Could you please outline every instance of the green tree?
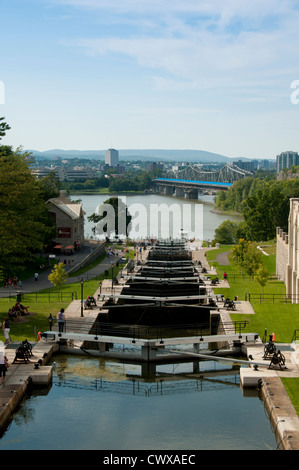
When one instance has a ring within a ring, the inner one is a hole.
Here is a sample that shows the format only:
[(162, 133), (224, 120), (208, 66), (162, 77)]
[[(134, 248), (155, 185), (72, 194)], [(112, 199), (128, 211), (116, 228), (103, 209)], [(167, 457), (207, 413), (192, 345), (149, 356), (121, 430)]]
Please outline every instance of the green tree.
[[(131, 221), (132, 217), (129, 213), (128, 209), (126, 205), (120, 198), (116, 197), (111, 197), (99, 206), (97, 213), (93, 213), (92, 215), (88, 217), (88, 220), (97, 224), (97, 226), (92, 229), (94, 233), (101, 234), (105, 234), (108, 238), (114, 235), (119, 236), (128, 236), (128, 227)], [(121, 223), (119, 226), (119, 221)]]
[(250, 241), (245, 240), (240, 238), (239, 244), (234, 246), (232, 249), (233, 262), (240, 266), (241, 270), (245, 272), (251, 276), (257, 271), (262, 262), (261, 259), (261, 253), (257, 251)]
[(238, 224), (232, 221), (228, 220), (226, 220), (221, 223), (219, 227), (215, 230), (215, 234), (214, 243), (231, 244), (235, 243), (235, 236)]
[(54, 268), (49, 275), (48, 278), (51, 283), (60, 290), (62, 286), (66, 281), (68, 275), (65, 271), (65, 267), (64, 263), (60, 262), (62, 263), (56, 264), (55, 263)]
[(60, 184), (59, 180), (56, 176), (54, 172), (50, 172), (49, 174), (42, 178), (38, 180), (41, 190), (44, 201), (46, 201), (51, 198), (57, 197), (59, 196)]
[(238, 244), (232, 247), (232, 259), (234, 263), (240, 266), (241, 270), (245, 269), (245, 265), (246, 253), (248, 249), (249, 242), (244, 239), (240, 239)]
[(49, 226), (48, 213), (46, 206), (43, 199), (40, 185), (37, 179), (32, 175), (30, 167), (32, 159), (29, 153), (23, 153), (21, 149), (13, 151), (11, 147), (5, 146), (0, 146), (0, 244), (1, 248), (0, 253), (0, 267), (6, 275), (12, 275), (17, 271), (24, 268), (32, 259), (36, 252), (41, 252), (45, 245), (45, 241), (53, 229)]
[(252, 276), (257, 272), (262, 263), (261, 257), (261, 253), (250, 243), (249, 243), (245, 254), (244, 265), (245, 272), (249, 275)]
[(262, 288), (262, 289), (264, 293), (264, 288), (267, 282), (269, 277), (269, 273), (268, 271), (263, 264), (261, 264), (256, 272), (255, 277), (254, 275), (254, 280), (259, 283)]
[(252, 241), (264, 241), (272, 239), (276, 236), (276, 227), (278, 226), (287, 230), (288, 223), (289, 203), (289, 198), (280, 184), (266, 182), (251, 196), (247, 197), (243, 213), (245, 225), (246, 238)]
[(2, 137), (6, 135), (6, 131), (10, 129), (10, 126), (3, 120), (5, 119), (4, 117), (0, 117), (0, 139), (1, 141)]

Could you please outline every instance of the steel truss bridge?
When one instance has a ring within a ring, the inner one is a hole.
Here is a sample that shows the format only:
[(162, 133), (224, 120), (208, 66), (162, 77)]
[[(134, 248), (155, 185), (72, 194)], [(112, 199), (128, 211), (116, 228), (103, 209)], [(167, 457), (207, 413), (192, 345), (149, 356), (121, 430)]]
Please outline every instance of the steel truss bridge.
[(221, 168), (215, 171), (207, 171), (202, 169), (195, 165), (191, 165), (182, 170), (177, 172), (169, 170), (164, 178), (157, 178), (152, 181), (159, 192), (169, 195), (179, 197), (184, 197), (188, 199), (197, 199), (199, 193), (208, 192), (214, 192), (218, 190), (227, 190), (231, 187), (233, 183), (245, 177), (252, 176), (251, 172), (241, 169), (235, 165), (230, 165), (226, 164)]
[(214, 192), (217, 190), (228, 190), (232, 185), (232, 183), (227, 183), (204, 181), (196, 181), (176, 179), (166, 178), (156, 178), (153, 182), (157, 191), (161, 193), (165, 194), (169, 196), (184, 197), (187, 199), (197, 199), (199, 194), (206, 192)]

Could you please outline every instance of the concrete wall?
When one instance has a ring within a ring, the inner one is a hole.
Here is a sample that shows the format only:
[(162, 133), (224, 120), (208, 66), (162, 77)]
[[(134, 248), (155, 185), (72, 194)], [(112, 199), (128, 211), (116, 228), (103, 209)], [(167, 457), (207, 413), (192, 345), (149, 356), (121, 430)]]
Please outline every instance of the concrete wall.
[(99, 242), (99, 243), (95, 245), (95, 247), (92, 252), (91, 252), (82, 260), (77, 264), (74, 266), (69, 270), (68, 269), (68, 274), (74, 273), (85, 266), (90, 264), (94, 261), (99, 258), (104, 254), (106, 253), (106, 243), (104, 242)]
[(277, 248), (276, 271), (277, 275), (283, 280), (286, 286), (286, 294), (292, 297), (292, 303), (299, 303), (299, 198), (290, 198), (290, 206), (288, 226), (288, 234), (285, 234), (279, 227), (277, 230)]
[(287, 294), (291, 294), (293, 297), (293, 302), (299, 303), (299, 279), (298, 275), (299, 257), (299, 238), (298, 234), (299, 228), (299, 198), (291, 198), (290, 201), (290, 206), (288, 234), (289, 247), (288, 254), (287, 276), (286, 283)]
[(278, 227), (277, 229), (277, 233), (276, 256), (276, 274), (278, 278), (286, 284), (287, 269), (288, 259), (288, 236), (282, 229)]

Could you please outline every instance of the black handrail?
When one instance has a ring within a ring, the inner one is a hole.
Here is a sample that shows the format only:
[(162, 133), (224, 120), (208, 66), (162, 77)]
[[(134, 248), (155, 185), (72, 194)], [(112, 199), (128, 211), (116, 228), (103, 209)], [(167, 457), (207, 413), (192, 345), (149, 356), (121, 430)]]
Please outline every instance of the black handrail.
[(290, 294), (264, 293), (246, 293), (245, 296), (245, 300), (247, 300), (250, 302), (253, 300), (259, 300), (260, 303), (270, 301), (272, 301), (272, 303), (278, 302), (280, 301), (284, 303), (290, 303), (297, 302), (299, 299), (299, 295), (297, 294)]
[(296, 341), (299, 340), (299, 329), (295, 329), (293, 335), (291, 342), (291, 343)]
[(46, 299), (50, 302), (53, 301), (62, 301), (71, 299), (72, 301), (77, 299), (77, 291), (69, 292), (61, 292), (57, 291), (47, 292), (24, 292), (18, 291), (20, 292), (9, 293), (9, 300), (16, 301), (16, 300), (25, 301), (23, 300), (31, 301), (35, 299), (36, 303), (40, 299)]
[(218, 334), (233, 334), (240, 333), (245, 329), (248, 324), (248, 321), (238, 321), (225, 323), (221, 323), (217, 329), (217, 333), (211, 333), (211, 327), (210, 323), (185, 324), (173, 325), (159, 325), (155, 326), (147, 325), (136, 325), (101, 322), (84, 322), (73, 320), (66, 320), (64, 324), (64, 332), (79, 332), (83, 334), (91, 334), (95, 337), (100, 336), (108, 336), (129, 337), (136, 340), (141, 339), (155, 339), (160, 340), (163, 338), (179, 337), (177, 336), (185, 337), (196, 336), (204, 338), (205, 335)]

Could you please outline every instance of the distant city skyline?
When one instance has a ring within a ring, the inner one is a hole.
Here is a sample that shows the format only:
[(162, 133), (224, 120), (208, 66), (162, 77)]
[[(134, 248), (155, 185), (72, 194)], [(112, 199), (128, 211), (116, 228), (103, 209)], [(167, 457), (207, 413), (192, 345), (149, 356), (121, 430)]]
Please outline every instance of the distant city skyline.
[(3, 139), (2, 144), (43, 151), (55, 148), (68, 150), (125, 149), (178, 149), (203, 150), (232, 158), (275, 159), (277, 155), (287, 151), (299, 152), (299, 51), (298, 45), (299, 0), (256, 0), (248, 1), (222, 0), (128, 0), (1, 0), (0, 5), (1, 28), (0, 103), (0, 116), (4, 116), (11, 129)]

